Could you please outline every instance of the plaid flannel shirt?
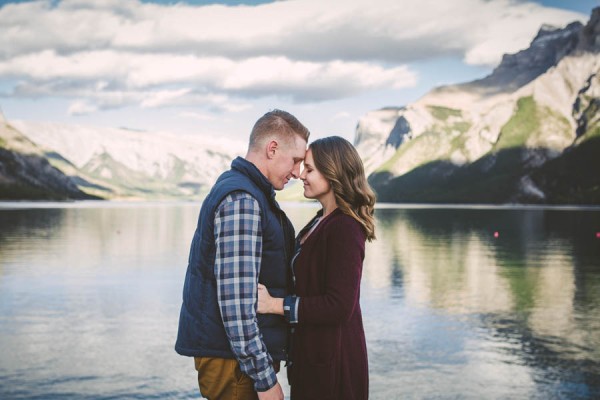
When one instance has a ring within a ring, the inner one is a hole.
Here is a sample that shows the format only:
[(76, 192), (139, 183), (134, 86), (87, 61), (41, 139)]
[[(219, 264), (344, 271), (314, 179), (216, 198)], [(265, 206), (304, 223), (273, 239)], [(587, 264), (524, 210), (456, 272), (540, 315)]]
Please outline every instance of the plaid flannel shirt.
[(258, 278), (262, 255), (262, 232), (259, 202), (246, 192), (237, 191), (230, 194), (222, 201), (215, 212), (214, 229), (216, 247), (215, 274), (217, 281), (217, 289), (218, 301), (225, 328), (232, 350), (238, 361), (242, 371), (254, 380), (254, 386), (256, 391), (266, 391), (276, 384), (277, 378), (272, 365), (272, 358), (268, 353), (259, 330), (256, 312)]

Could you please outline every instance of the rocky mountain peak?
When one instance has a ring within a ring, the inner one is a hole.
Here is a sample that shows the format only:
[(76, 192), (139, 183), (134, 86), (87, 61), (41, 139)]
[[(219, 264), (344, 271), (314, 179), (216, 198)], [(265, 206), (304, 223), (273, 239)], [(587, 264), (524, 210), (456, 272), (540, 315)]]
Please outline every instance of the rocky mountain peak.
[(404, 109), (403, 107), (386, 107), (381, 109), (367, 113), (364, 117), (360, 118), (357, 125), (355, 135), (354, 145), (358, 145), (367, 141), (374, 139), (380, 142), (382, 137), (387, 136), (394, 126), (399, 116)]
[(583, 25), (579, 22), (574, 22), (563, 28), (559, 28), (549, 25), (542, 26), (528, 48), (513, 54), (505, 54), (499, 66), (488, 76), (478, 81), (474, 81), (471, 85), (493, 88), (500, 92), (511, 92), (525, 85), (538, 77), (556, 64), (564, 57), (575, 49), (579, 41), (579, 36), (583, 29)]
[(534, 38), (531, 42), (531, 46), (539, 45), (553, 40), (562, 35), (565, 35), (565, 30), (567, 35), (569, 31), (574, 30), (579, 31), (583, 25), (579, 22), (573, 22), (563, 29), (563, 28), (548, 24), (543, 24)]
[(580, 36), (580, 43), (578, 49), (585, 51), (596, 52), (600, 52), (600, 7), (596, 7), (592, 12), (590, 19), (586, 25), (582, 30)]
[(369, 180), (381, 201), (424, 202), (535, 202), (563, 204), (600, 204), (598, 169), (600, 145), (600, 7), (594, 10), (587, 24), (574, 22), (562, 28), (543, 24), (527, 49), (504, 56), (502, 62), (489, 76), (473, 82), (439, 87), (393, 113), (381, 110), (369, 113), (359, 121), (357, 128), (358, 149), (364, 161)]

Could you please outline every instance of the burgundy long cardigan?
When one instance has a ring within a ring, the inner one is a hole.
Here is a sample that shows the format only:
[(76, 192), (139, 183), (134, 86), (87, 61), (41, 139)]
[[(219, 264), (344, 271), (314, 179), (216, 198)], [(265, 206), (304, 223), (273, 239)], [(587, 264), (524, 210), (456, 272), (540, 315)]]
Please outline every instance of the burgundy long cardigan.
[(351, 217), (336, 209), (319, 224), (305, 242), (294, 264), (296, 279), (296, 294), (301, 297), (298, 309), (298, 324), (293, 335), (292, 359), (294, 365), (289, 369), (292, 400), (317, 399), (363, 400), (368, 398), (368, 359), (359, 298), (366, 237), (359, 223)]

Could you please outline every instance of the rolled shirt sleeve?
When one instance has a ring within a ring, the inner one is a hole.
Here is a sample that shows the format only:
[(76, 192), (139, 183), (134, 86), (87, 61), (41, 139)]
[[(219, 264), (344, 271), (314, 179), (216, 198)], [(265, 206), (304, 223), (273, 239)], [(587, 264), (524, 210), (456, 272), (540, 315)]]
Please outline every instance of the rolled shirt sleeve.
[(294, 324), (298, 324), (298, 309), (300, 298), (296, 296), (291, 295), (284, 298), (284, 316), (287, 323)]
[(268, 353), (258, 326), (256, 311), (258, 279), (262, 255), (262, 232), (260, 210), (257, 200), (247, 193), (239, 191), (227, 196), (220, 204), (215, 214), (214, 232), (216, 247), (216, 254), (214, 270), (217, 282), (217, 291), (218, 301), (226, 333), (229, 339), (231, 348), (239, 363), (241, 370), (253, 380), (256, 391), (265, 391), (273, 387), (278, 381), (272, 365), (273, 361)]

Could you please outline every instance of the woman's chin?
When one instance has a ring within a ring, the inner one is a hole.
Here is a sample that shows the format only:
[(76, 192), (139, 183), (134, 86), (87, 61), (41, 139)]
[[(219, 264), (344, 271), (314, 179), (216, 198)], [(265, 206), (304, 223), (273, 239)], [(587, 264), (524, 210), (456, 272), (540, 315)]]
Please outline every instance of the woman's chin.
[(305, 198), (309, 199), (313, 199), (313, 198), (307, 190), (305, 189), (303, 194)]

